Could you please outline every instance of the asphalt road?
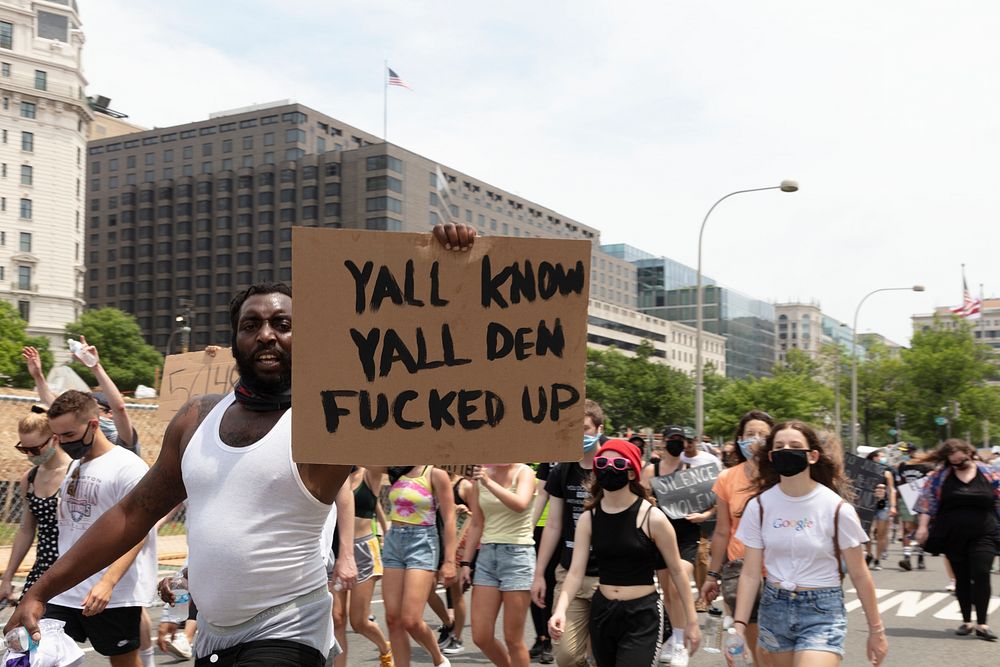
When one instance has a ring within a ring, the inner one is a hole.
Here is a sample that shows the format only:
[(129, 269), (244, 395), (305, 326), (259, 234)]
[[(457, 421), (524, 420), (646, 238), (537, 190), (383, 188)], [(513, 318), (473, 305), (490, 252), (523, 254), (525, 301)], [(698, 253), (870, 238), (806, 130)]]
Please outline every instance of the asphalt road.
[[(915, 667), (950, 664), (963, 667), (997, 667), (1000, 663), (1000, 643), (990, 643), (971, 637), (958, 637), (952, 632), (961, 622), (956, 598), (945, 591), (946, 579), (941, 558), (927, 557), (928, 570), (905, 572), (895, 565), (899, 558), (899, 547), (897, 543), (891, 551), (888, 568), (873, 573), (877, 588), (881, 612), (887, 628), (890, 650), (886, 665)], [(867, 634), (864, 616), (848, 578), (845, 585), (848, 610), (848, 635), (844, 665), (850, 667), (865, 665), (865, 645)], [(349, 667), (378, 666), (377, 651), (362, 637), (349, 633)], [(468, 628), (465, 632), (465, 652), (451, 657), (452, 665), (487, 665), (489, 661), (473, 646)], [(994, 574), (992, 578), (991, 621), (994, 629), (1000, 629), (1000, 575)], [(690, 667), (706, 667), (724, 665), (722, 656), (699, 652), (690, 660)], [(107, 665), (107, 660), (88, 649), (84, 666)], [(431, 665), (430, 658), (420, 649), (413, 649), (413, 665)], [(376, 589), (373, 612), (384, 627), (380, 590)], [(156, 665), (191, 664), (157, 653)], [(526, 630), (529, 646), (535, 636), (529, 619)], [(437, 619), (428, 611), (424, 618), (436, 628)], [(154, 623), (160, 610), (153, 610)]]

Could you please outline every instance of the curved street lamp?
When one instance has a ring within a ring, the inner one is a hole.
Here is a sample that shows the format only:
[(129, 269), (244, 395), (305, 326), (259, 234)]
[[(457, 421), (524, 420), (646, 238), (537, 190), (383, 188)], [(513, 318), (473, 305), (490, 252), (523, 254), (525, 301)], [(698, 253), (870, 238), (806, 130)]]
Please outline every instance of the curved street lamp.
[(777, 186), (773, 186), (733, 191), (725, 195), (716, 201), (707, 212), (700, 227), (698, 242), (698, 254), (696, 284), (696, 361), (695, 376), (696, 380), (695, 409), (695, 431), (699, 437), (703, 434), (704, 422), (704, 373), (702, 355), (703, 309), (702, 278), (702, 257), (703, 235), (705, 227), (710, 215), (721, 202), (735, 195), (770, 190), (778, 190), (788, 193), (796, 192), (799, 188), (798, 182), (794, 180), (784, 180)]
[(914, 285), (909, 287), (891, 287), (875, 289), (864, 296), (858, 304), (855, 310), (853, 323), (851, 356), (852, 360), (851, 379), (852, 383), (851, 390), (851, 445), (853, 453), (857, 453), (858, 419), (857, 409), (858, 389), (857, 358), (857, 344), (858, 316), (861, 307), (868, 298), (876, 293), (890, 291), (904, 291), (923, 292), (926, 288), (922, 285)]

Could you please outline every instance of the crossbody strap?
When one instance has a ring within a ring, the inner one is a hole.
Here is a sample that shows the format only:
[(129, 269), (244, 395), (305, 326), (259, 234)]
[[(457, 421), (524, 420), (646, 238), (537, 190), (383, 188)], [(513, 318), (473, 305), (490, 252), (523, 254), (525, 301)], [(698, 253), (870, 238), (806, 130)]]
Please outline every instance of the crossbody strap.
[(837, 567), (841, 582), (842, 583), (845, 576), (841, 561), (841, 552), (839, 540), (839, 518), (840, 510), (844, 503), (841, 499), (835, 510), (833, 540), (835, 552), (835, 556)]

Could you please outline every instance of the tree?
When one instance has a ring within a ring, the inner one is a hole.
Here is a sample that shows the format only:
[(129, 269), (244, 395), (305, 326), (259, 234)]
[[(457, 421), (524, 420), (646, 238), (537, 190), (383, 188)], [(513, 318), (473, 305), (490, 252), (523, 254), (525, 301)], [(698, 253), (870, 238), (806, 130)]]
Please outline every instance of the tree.
[(907, 387), (905, 410), (908, 428), (928, 445), (936, 442), (946, 431), (935, 424), (935, 418), (944, 417), (949, 420), (951, 434), (957, 437), (964, 436), (966, 431), (982, 435), (982, 420), (986, 419), (995, 424), (1000, 422), (1000, 388), (987, 384), (998, 376), (991, 349), (975, 341), (970, 324), (953, 317), (954, 326), (947, 326), (937, 319), (932, 327), (916, 333), (911, 340), (911, 348), (902, 352), (904, 376)]
[[(141, 331), (134, 317), (115, 308), (103, 308), (85, 312), (80, 319), (66, 327), (67, 335), (74, 338), (84, 335), (88, 343), (97, 347), (103, 366), (117, 386), (124, 391), (133, 391), (138, 384), (153, 385), (157, 368), (163, 365), (163, 356), (144, 341)], [(71, 366), (89, 386), (96, 386), (96, 381), (90, 369), (75, 361)]]
[(775, 364), (773, 377), (747, 377), (727, 383), (713, 400), (712, 411), (706, 415), (706, 432), (716, 437), (731, 438), (742, 414), (752, 409), (765, 410), (778, 421), (794, 418), (816, 423), (829, 415), (833, 402), (833, 391), (817, 378), (818, 364), (801, 351), (793, 349), (784, 364)]
[(911, 385), (907, 382), (902, 359), (893, 355), (885, 344), (877, 341), (872, 341), (865, 345), (865, 359), (858, 367), (858, 418), (861, 425), (859, 434), (864, 437), (858, 438), (866, 445), (881, 445), (891, 440), (895, 441), (903, 439), (899, 433), (894, 439), (890, 437), (888, 430), (895, 427), (897, 414), (906, 416), (907, 406), (907, 395)]
[(27, 324), (19, 315), (12, 305), (5, 301), (0, 300), (0, 384), (22, 388), (30, 388), (34, 385), (20, 352), (24, 346), (33, 346), (38, 349), (44, 369), (52, 367), (53, 357), (49, 349), (49, 339), (43, 336), (29, 336), (26, 330)]
[(613, 348), (606, 350), (588, 349), (587, 380), (587, 397), (601, 404), (608, 422), (619, 430), (649, 428), (657, 430), (670, 423), (687, 424), (693, 417), (693, 382), (685, 373), (651, 360), (655, 350), (648, 341), (643, 341), (637, 349), (635, 356), (628, 356)]

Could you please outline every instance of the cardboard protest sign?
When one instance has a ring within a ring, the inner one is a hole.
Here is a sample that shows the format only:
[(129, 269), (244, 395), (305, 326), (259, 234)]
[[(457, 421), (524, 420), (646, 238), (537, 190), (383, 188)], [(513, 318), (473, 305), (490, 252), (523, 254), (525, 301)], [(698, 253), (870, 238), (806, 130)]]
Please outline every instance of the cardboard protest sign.
[(897, 485), (897, 490), (903, 499), (911, 513), (915, 507), (918, 499), (923, 488), (927, 482), (927, 477), (922, 477)]
[(876, 508), (875, 487), (879, 484), (885, 483), (885, 466), (852, 454), (845, 453), (844, 458), (845, 473), (852, 482), (855, 494), (854, 506), (865, 531), (869, 531), (874, 518)]
[(239, 374), (229, 348), (220, 348), (213, 356), (203, 351), (171, 355), (166, 357), (160, 391), (160, 399), (157, 413), (157, 417), (168, 422), (183, 404), (191, 397), (209, 394), (222, 394), (230, 392), (239, 378)]
[(672, 519), (682, 519), (690, 514), (707, 510), (716, 505), (716, 496), (711, 490), (721, 471), (719, 464), (710, 464), (677, 471), (671, 474), (653, 478), (652, 487), (659, 507)]
[(468, 252), (447, 251), (430, 235), (295, 227), (293, 231), (293, 253), (296, 366), (293, 376), (293, 456), (297, 462), (373, 465), (496, 463), (543, 460), (576, 460), (581, 453), (588, 296), (590, 241), (480, 237)]

